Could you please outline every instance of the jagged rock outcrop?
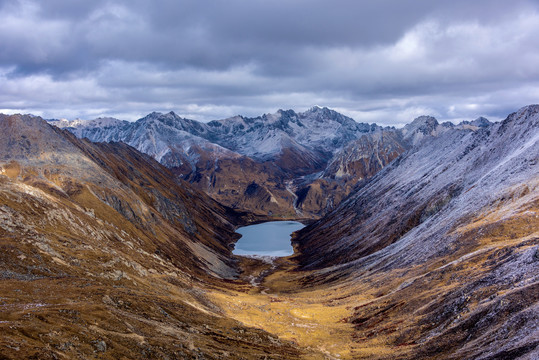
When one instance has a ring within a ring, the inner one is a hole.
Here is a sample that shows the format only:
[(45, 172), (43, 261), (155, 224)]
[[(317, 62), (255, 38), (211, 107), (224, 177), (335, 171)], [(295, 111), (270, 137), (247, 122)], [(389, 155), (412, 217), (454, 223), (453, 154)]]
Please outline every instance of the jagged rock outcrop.
[[(445, 124), (439, 124), (435, 118), (430, 116), (421, 116), (401, 129), (390, 128), (384, 129), (373, 127), (373, 132), (363, 135), (359, 139), (350, 141), (343, 149), (334, 154), (323, 172), (314, 180), (310, 179), (306, 181), (296, 181), (297, 195), (296, 208), (303, 212), (321, 215), (325, 214), (332, 210), (364, 181), (372, 177), (408, 149), (414, 146), (419, 146), (427, 139), (438, 136), (450, 129), (461, 131), (466, 130), (477, 130), (480, 126), (462, 123), (456, 126), (451, 123)], [(483, 121), (479, 119), (474, 123), (485, 127), (489, 126), (490, 122), (482, 117)]]
[(366, 135), (350, 143), (332, 159), (324, 171), (323, 178), (352, 180), (357, 182), (371, 177), (378, 172), (406, 150), (409, 146), (397, 131), (385, 130)]
[(332, 210), (355, 189), (358, 184), (374, 175), (406, 150), (410, 146), (395, 129), (379, 130), (363, 135), (359, 139), (351, 141), (341, 150), (336, 153), (328, 163), (324, 171), (313, 180), (309, 178), (307, 180), (299, 179), (294, 184), (296, 191), (297, 198), (295, 202), (295, 206), (298, 212), (302, 213), (322, 215)]

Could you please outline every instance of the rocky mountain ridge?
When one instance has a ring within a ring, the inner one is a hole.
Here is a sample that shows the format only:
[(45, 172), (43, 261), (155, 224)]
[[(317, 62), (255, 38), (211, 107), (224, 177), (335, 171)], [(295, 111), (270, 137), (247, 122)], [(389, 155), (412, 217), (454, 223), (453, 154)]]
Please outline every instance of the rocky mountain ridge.
[(103, 358), (194, 358), (212, 355), (226, 357), (232, 349), (238, 356), (254, 358), (268, 352), (280, 358), (298, 357), (301, 351), (297, 346), (258, 329), (248, 328), (233, 319), (224, 317), (206, 294), (208, 290), (224, 283), (233, 286), (240, 270), (228, 246), (235, 241), (234, 228), (243, 221), (242, 215), (222, 206), (185, 182), (177, 181), (171, 172), (152, 158), (123, 143), (91, 143), (50, 125), (38, 117), (15, 115), (0, 115), (0, 227), (0, 359)]
[[(258, 161), (276, 158), (287, 148), (299, 153), (310, 153), (312, 157), (329, 157), (345, 144), (363, 134), (378, 130), (380, 126), (357, 123), (352, 119), (326, 108), (314, 107), (304, 113), (296, 113), (292, 110), (280, 110), (276, 113), (253, 118), (238, 116), (222, 120), (216, 120), (205, 123), (183, 118), (172, 112), (165, 114), (154, 112), (132, 124), (122, 121), (102, 121), (98, 119), (85, 122), (78, 120), (70, 122), (52, 120), (51, 123), (62, 128), (67, 128), (81, 138), (86, 137), (95, 142), (122, 141), (152, 152), (153, 156), (161, 159), (168, 146), (190, 139), (193, 143), (203, 143), (207, 141)], [(140, 132), (143, 130), (156, 133), (148, 136)], [(153, 149), (149, 150), (151, 145), (141, 145), (145, 141), (152, 142)], [(164, 130), (175, 133), (165, 137)], [(305, 164), (308, 168), (312, 167), (316, 168), (316, 164)], [(106, 128), (105, 132), (100, 130)]]
[[(323, 221), (347, 221), (339, 209), (354, 210), (356, 227), (361, 225), (360, 216), (370, 223), (374, 223), (385, 228), (383, 232), (374, 229), (360, 232), (365, 236), (369, 236), (371, 242), (377, 242), (371, 234), (379, 234), (390, 240), (386, 235), (391, 227), (395, 225), (395, 233), (401, 236), (417, 225), (424, 222), (450, 203), (452, 199), (465, 193), (469, 196), (478, 191), (477, 197), (484, 200), (470, 204), (479, 208), (483, 202), (511, 184), (501, 184), (503, 177), (496, 178), (497, 183), (489, 183), (488, 191), (484, 181), (487, 175), (493, 176), (492, 169), (501, 169), (502, 165), (507, 166), (518, 166), (513, 162), (503, 158), (502, 153), (516, 153), (524, 158), (518, 161), (534, 163), (533, 159), (527, 159), (526, 156), (536, 157), (536, 153), (533, 148), (525, 156), (523, 148), (536, 146), (536, 121), (535, 112), (539, 107), (530, 106), (508, 117), (505, 121), (477, 131), (466, 129), (462, 131), (451, 128), (438, 136), (431, 136), (425, 139), (420, 146), (416, 146), (364, 183), (357, 193), (343, 203), (334, 211), (326, 216)], [(429, 133), (438, 132), (440, 125), (432, 118), (417, 118), (412, 125), (421, 124), (421, 129), (425, 129), (425, 123)], [(406, 209), (410, 219), (375, 211), (376, 207), (367, 202), (371, 200), (383, 203), (378, 206), (392, 213), (397, 213), (402, 209)], [(379, 216), (386, 219), (389, 223), (384, 225), (379, 221), (366, 220), (372, 216)], [(524, 117), (530, 121), (508, 127), (516, 120)], [(343, 252), (350, 256), (354, 253), (349, 247), (343, 245)], [(533, 167), (526, 168), (528, 178), (533, 178)], [(507, 134), (501, 130), (508, 128), (519, 134)], [(356, 239), (355, 235), (350, 238), (356, 244), (367, 244)], [(369, 255), (362, 250), (355, 255), (362, 256)], [(369, 206), (369, 212), (361, 210), (361, 206)], [(303, 252), (316, 251), (314, 246)], [(433, 199), (441, 198), (438, 206)], [(463, 216), (473, 210), (462, 211)], [(394, 205), (389, 207), (386, 198)], [(516, 140), (530, 139), (521, 143)], [(336, 225), (331, 228), (346, 228)], [(505, 170), (510, 173), (517, 170)], [(374, 247), (378, 251), (379, 244)]]
[[(232, 232), (234, 227), (227, 216), (235, 216), (230, 210), (221, 206), (207, 196), (189, 188), (183, 189), (166, 168), (157, 164), (153, 159), (122, 143), (94, 143), (76, 138), (70, 133), (50, 126), (41, 118), (16, 115), (10, 116), (0, 115), (0, 129), (4, 135), (0, 144), (0, 160), (2, 164), (2, 174), (16, 183), (21, 183), (22, 188), (33, 187), (37, 197), (48, 200), (56, 196), (83, 207), (86, 201), (92, 204), (99, 203), (109, 211), (114, 210), (144, 232), (151, 232), (153, 236), (158, 232), (156, 227), (166, 228), (165, 223), (173, 223), (182, 234), (171, 235), (171, 238), (185, 238), (175, 244), (190, 243), (190, 237), (198, 238), (195, 247), (202, 245), (201, 253), (213, 254), (214, 269), (222, 268), (223, 272), (219, 276), (224, 276), (232, 270), (228, 264), (229, 250), (227, 240), (223, 240), (216, 248), (216, 241), (219, 237), (211, 236), (212, 242), (207, 242), (208, 234), (203, 235), (206, 229), (210, 232)], [(207, 223), (201, 226), (195, 224), (204, 218)], [(195, 259), (197, 255), (191, 254), (191, 258)]]
[[(305, 112), (297, 113), (292, 110), (284, 110), (254, 118), (240, 116), (204, 123), (183, 118), (172, 112), (165, 114), (154, 112), (133, 123), (108, 119), (98, 119), (86, 122), (50, 121), (55, 125), (69, 130), (81, 138), (86, 137), (95, 142), (122, 141), (153, 157), (172, 170), (179, 176), (222, 203), (237, 209), (284, 218), (308, 217), (316, 218), (334, 208), (355, 186), (357, 182), (373, 175), (407, 148), (419, 142), (426, 136), (434, 136), (450, 128), (449, 124), (439, 124), (433, 117), (421, 117), (402, 129), (386, 128), (373, 124), (357, 123), (352, 119), (327, 108), (314, 107)], [(478, 129), (478, 123), (485, 127), (490, 123), (485, 119), (476, 123), (467, 122), (451, 127), (457, 129), (469, 128)], [(340, 163), (341, 170), (334, 168)]]

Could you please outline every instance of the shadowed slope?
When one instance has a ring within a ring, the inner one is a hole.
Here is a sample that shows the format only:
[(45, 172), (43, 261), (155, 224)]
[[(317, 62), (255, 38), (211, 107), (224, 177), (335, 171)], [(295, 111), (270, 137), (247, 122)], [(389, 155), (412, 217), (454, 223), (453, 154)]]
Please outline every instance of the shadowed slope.
[(407, 149), (409, 145), (396, 130), (380, 130), (362, 136), (358, 139), (352, 141), (345, 147), (334, 155), (323, 172), (319, 176), (315, 181), (307, 180), (305, 184), (298, 181), (296, 193), (298, 197), (295, 204), (300, 213), (323, 215), (334, 209), (360, 184), (373, 176)]

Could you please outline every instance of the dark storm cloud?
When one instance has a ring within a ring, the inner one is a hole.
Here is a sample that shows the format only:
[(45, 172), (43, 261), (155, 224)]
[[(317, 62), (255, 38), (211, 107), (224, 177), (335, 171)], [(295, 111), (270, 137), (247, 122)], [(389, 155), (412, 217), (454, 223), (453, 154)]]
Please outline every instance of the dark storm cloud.
[(444, 119), (455, 119), (481, 115), (503, 116), (507, 110), (536, 101), (539, 80), (538, 59), (539, 7), (535, 1), (462, 1), (442, 2), (422, 0), (335, 1), (291, 0), (284, 1), (240, 0), (218, 1), (100, 1), (62, 0), (27, 1), (0, 1), (0, 78), (5, 85), (0, 97), (0, 108), (4, 111), (30, 111), (48, 116), (84, 116), (111, 115), (133, 119), (153, 110), (171, 110), (200, 119), (220, 118), (238, 113), (254, 115), (282, 108), (303, 109), (318, 104), (336, 108), (360, 120), (398, 124), (426, 112)]

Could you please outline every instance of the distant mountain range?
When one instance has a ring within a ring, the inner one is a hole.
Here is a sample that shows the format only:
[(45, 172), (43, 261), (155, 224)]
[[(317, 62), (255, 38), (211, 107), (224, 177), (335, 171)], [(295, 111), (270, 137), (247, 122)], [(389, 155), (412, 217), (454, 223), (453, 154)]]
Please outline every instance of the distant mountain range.
[(473, 130), (491, 125), (489, 121), (483, 118), (454, 125), (450, 123), (439, 124), (433, 117), (420, 117), (402, 129), (384, 128), (375, 124), (357, 123), (352, 119), (327, 108), (314, 107), (305, 112), (297, 113), (292, 110), (283, 111), (254, 118), (240, 116), (204, 123), (183, 118), (172, 112), (165, 114), (154, 112), (135, 122), (130, 122), (109, 118), (101, 118), (93, 120), (49, 120), (49, 123), (68, 130), (80, 138), (87, 138), (95, 142), (123, 142), (153, 157), (183, 179), (227, 206), (260, 214), (269, 214), (280, 217), (319, 217), (335, 207), (359, 182), (373, 175), (408, 148), (420, 142), (424, 137), (435, 136), (450, 129), (463, 130)]

